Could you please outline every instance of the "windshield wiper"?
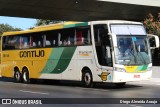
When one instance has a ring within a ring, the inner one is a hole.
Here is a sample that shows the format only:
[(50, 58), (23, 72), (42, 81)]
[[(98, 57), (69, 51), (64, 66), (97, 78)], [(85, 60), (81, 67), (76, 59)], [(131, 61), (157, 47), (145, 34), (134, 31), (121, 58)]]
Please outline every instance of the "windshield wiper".
[(145, 59), (143, 57), (141, 52), (138, 52), (139, 54), (136, 55), (140, 56), (138, 55), (140, 54), (141, 58), (139, 57), (143, 63), (146, 65), (147, 63)]
[[(135, 46), (135, 49), (137, 53), (137, 57), (139, 57), (138, 59), (141, 59), (142, 62), (143, 62), (143, 64), (145, 64), (146, 66), (147, 63), (143, 57), (142, 54), (140, 51), (138, 51), (137, 46)], [(140, 54), (140, 57), (139, 54)], [(141, 57), (141, 58), (140, 58)]]
[(127, 65), (130, 65), (132, 61), (132, 55), (134, 58), (134, 63), (136, 64), (137, 61), (136, 56), (134, 53), (135, 52), (131, 52), (130, 60)]

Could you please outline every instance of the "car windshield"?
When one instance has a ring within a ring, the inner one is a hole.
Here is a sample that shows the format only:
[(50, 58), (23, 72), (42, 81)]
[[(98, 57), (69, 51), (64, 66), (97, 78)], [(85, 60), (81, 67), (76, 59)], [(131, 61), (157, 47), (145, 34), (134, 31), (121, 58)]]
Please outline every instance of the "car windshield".
[(149, 49), (148, 40), (146, 36), (140, 35), (130, 36), (132, 35), (117, 35), (117, 47), (115, 47), (115, 54), (116, 62), (117, 64), (128, 65), (145, 65), (151, 63), (151, 55)]

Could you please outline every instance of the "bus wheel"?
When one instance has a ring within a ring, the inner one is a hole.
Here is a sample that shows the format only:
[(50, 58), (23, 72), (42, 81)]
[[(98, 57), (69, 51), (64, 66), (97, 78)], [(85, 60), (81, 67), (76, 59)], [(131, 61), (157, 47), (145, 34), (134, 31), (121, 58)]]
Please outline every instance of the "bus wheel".
[(14, 73), (14, 77), (15, 81), (19, 83), (22, 82), (22, 75), (21, 74), (17, 69)]
[(29, 74), (28, 70), (29, 69), (25, 68), (22, 70), (23, 82), (26, 83), (30, 83)]
[(87, 70), (83, 72), (82, 75), (82, 82), (84, 86), (89, 88), (93, 87), (93, 80), (91, 72), (88, 70)]
[(125, 87), (126, 82), (121, 82), (123, 83), (115, 83), (115, 85), (117, 88), (121, 88)]

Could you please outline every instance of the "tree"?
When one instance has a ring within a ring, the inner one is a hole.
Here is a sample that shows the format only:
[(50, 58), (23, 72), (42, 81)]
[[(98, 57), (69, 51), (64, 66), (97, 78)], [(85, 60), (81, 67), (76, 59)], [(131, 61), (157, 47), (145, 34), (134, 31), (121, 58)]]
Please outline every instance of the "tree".
[(50, 20), (41, 19), (37, 19), (36, 26), (47, 25), (57, 23), (64, 22), (62, 21)]
[(143, 22), (146, 27), (147, 33), (152, 34), (154, 34), (160, 36), (160, 13), (158, 13), (157, 17), (154, 17), (150, 12), (147, 16), (147, 17)]
[(19, 31), (23, 29), (18, 28), (14, 28), (11, 26), (7, 24), (0, 24), (0, 36), (1, 36), (3, 32), (12, 31)]

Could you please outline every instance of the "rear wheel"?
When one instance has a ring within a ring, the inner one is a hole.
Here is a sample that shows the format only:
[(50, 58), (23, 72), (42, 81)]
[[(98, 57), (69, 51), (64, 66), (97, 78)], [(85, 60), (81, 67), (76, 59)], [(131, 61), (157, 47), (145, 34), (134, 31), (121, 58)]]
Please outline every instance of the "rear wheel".
[(93, 87), (93, 78), (91, 72), (89, 70), (85, 70), (82, 74), (82, 82), (85, 87)]
[(30, 83), (29, 73), (27, 68), (25, 68), (22, 70), (23, 82), (26, 83)]
[(14, 75), (14, 77), (15, 81), (19, 83), (22, 82), (22, 76), (20, 72), (18, 71), (20, 70), (15, 70)]

